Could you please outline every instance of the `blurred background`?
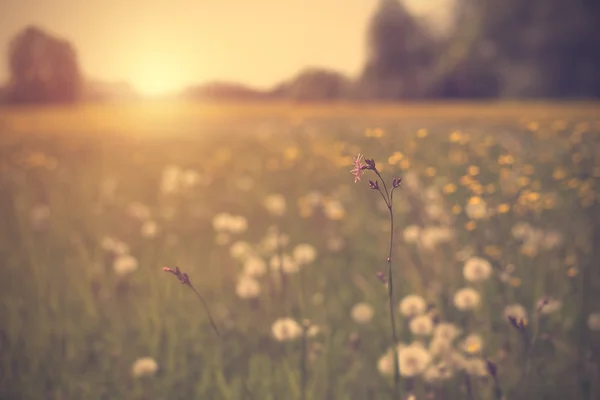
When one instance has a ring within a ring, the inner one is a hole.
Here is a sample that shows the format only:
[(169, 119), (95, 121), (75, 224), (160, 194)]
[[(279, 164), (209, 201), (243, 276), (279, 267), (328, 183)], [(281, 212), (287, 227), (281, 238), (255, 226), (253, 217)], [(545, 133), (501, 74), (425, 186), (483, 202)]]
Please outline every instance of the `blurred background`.
[(494, 98), (597, 98), (600, 94), (600, 27), (600, 5), (596, 1), (540, 0), (525, 1), (513, 0), (291, 0), (280, 1), (258, 0), (251, 3), (234, 0), (216, 2), (175, 0), (170, 2), (135, 0), (124, 2), (114, 0), (81, 2), (71, 1), (1, 0), (2, 22), (0, 29), (0, 51), (6, 59), (0, 68), (1, 100), (8, 103), (83, 102), (131, 100), (147, 97), (244, 100), (281, 99), (318, 100), (351, 99), (373, 100)]
[[(469, 400), (600, 400), (600, 79), (600, 0), (0, 0), (0, 400), (184, 400), (197, 399), (312, 400), (320, 399)], [(361, 167), (372, 158), (380, 175)], [(396, 356), (401, 379), (394, 379)]]

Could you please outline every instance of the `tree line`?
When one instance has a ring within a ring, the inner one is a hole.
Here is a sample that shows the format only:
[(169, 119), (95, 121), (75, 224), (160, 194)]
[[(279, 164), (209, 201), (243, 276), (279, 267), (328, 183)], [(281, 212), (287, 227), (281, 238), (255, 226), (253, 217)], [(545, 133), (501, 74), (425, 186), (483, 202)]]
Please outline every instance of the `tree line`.
[[(600, 1), (591, 0), (458, 0), (454, 11), (455, 18), (454, 31), (441, 38), (432, 33), (409, 13), (399, 0), (380, 0), (366, 33), (368, 53), (361, 75), (353, 79), (327, 68), (310, 68), (266, 91), (259, 91), (238, 83), (218, 82), (188, 88), (181, 95), (193, 99), (250, 100), (285, 98), (301, 100), (334, 100), (338, 99), (383, 100), (458, 98), (599, 98), (600, 91)], [(85, 100), (108, 100), (118, 97), (135, 98), (133, 90), (125, 83), (114, 85), (86, 81), (78, 62), (76, 49), (67, 41), (52, 35), (40, 28), (31, 26), (18, 33), (10, 43), (8, 57), (10, 80), (3, 94), (6, 101), (13, 103), (73, 103)]]

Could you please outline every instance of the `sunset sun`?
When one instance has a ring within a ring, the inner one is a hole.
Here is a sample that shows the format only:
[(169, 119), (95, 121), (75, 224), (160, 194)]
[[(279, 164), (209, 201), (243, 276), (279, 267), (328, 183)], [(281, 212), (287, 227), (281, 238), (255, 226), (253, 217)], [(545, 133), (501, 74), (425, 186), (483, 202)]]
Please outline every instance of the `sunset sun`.
[(181, 90), (184, 83), (179, 79), (180, 75), (177, 66), (164, 64), (150, 63), (141, 67), (138, 74), (134, 79), (134, 85), (136, 88), (142, 95), (151, 97), (154, 96), (158, 96)]

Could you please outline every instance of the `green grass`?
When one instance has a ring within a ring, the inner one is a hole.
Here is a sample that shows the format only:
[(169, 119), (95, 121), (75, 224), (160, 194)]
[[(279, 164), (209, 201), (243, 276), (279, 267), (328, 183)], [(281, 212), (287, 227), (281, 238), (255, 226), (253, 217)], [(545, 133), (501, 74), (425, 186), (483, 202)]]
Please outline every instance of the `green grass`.
[[(389, 186), (394, 175), (405, 178), (395, 193), (394, 302), (399, 339), (408, 345), (417, 339), (410, 331), (407, 318), (398, 313), (398, 304), (405, 295), (418, 294), (430, 304), (430, 316), (458, 325), (463, 331), (453, 346), (457, 354), (497, 364), (497, 383), (506, 399), (553, 398), (596, 399), (600, 394), (600, 333), (587, 326), (589, 314), (600, 311), (600, 114), (597, 104), (515, 104), (278, 106), (169, 105), (0, 110), (0, 399), (246, 399), (245, 385), (255, 399), (391, 399), (393, 379), (377, 370), (381, 358), (391, 347), (387, 292), (376, 273), (387, 272), (388, 216), (380, 196), (365, 181), (353, 184), (352, 157), (359, 153), (375, 160)], [(274, 226), (290, 243), (264, 256), (266, 263), (304, 242), (315, 247), (317, 259), (284, 278), (270, 273), (258, 278), (262, 290), (255, 300), (236, 296), (236, 283), (244, 269), (230, 253), (232, 243), (245, 240), (255, 250)], [(467, 385), (474, 399), (494, 399), (495, 381), (487, 372), (466, 374), (458, 363), (448, 380), (431, 384), (420, 377), (402, 379), (402, 399), (412, 390), (418, 399), (468, 398)], [(270, 329), (277, 318), (309, 319), (321, 329), (315, 337), (278, 342)], [(404, 242), (404, 231), (409, 225), (451, 227), (453, 236), (432, 247)], [(113, 269), (114, 256), (101, 245), (108, 236), (126, 243), (139, 264), (136, 270), (121, 276)], [(518, 223), (527, 223), (545, 234), (557, 231), (562, 239), (557, 246), (525, 245), (512, 234)], [(468, 283), (463, 276), (464, 250), (493, 264), (492, 277), (480, 283)], [(165, 168), (173, 165), (196, 173), (194, 184), (171, 194), (160, 190)], [(245, 217), (248, 229), (240, 233), (216, 234), (212, 218), (224, 212)], [(161, 267), (178, 265), (206, 301), (222, 336), (217, 336), (198, 297)], [(468, 286), (480, 292), (481, 303), (474, 311), (458, 311), (453, 302), (454, 292)], [(503, 316), (506, 305), (524, 305), (529, 316), (522, 332)], [(132, 364), (142, 356), (155, 359), (159, 369), (153, 376), (133, 377)], [(269, 194), (283, 194), (287, 207), (283, 216), (272, 216), (263, 205)], [(375, 312), (370, 322), (361, 325), (351, 318), (352, 307), (361, 301), (370, 304)], [(484, 339), (479, 354), (468, 355), (459, 347), (462, 339), (473, 332)], [(559, 300), (563, 306), (551, 315), (536, 313), (536, 303), (545, 294)], [(464, 212), (470, 200), (495, 212), (475, 221)], [(141, 235), (145, 219), (156, 222), (158, 230), (154, 238)], [(321, 193), (321, 204), (309, 208), (310, 192)], [(134, 217), (131, 207), (140, 202), (142, 215)], [(429, 349), (430, 336), (421, 341)]]

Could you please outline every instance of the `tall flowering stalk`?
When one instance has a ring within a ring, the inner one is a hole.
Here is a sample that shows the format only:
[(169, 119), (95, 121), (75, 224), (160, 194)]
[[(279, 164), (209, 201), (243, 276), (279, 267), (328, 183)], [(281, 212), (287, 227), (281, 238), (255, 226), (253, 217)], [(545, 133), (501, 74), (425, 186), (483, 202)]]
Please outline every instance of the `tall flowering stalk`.
[(370, 188), (379, 192), (385, 203), (389, 211), (390, 225), (390, 231), (389, 250), (387, 259), (388, 269), (387, 283), (388, 285), (389, 309), (393, 347), (394, 361), (394, 389), (395, 399), (399, 398), (400, 392), (400, 376), (398, 354), (398, 341), (397, 336), (394, 310), (393, 289), (392, 258), (392, 254), (394, 235), (394, 227), (393, 196), (394, 190), (400, 186), (401, 178), (394, 177), (392, 181), (392, 187), (389, 189), (377, 168), (374, 159), (364, 159), (365, 164), (361, 163), (363, 155), (359, 154), (354, 160), (354, 167), (351, 171), (355, 178), (354, 183), (360, 181), (365, 170), (373, 171), (382, 183), (383, 191), (379, 184), (378, 180), (373, 181), (369, 180)]

